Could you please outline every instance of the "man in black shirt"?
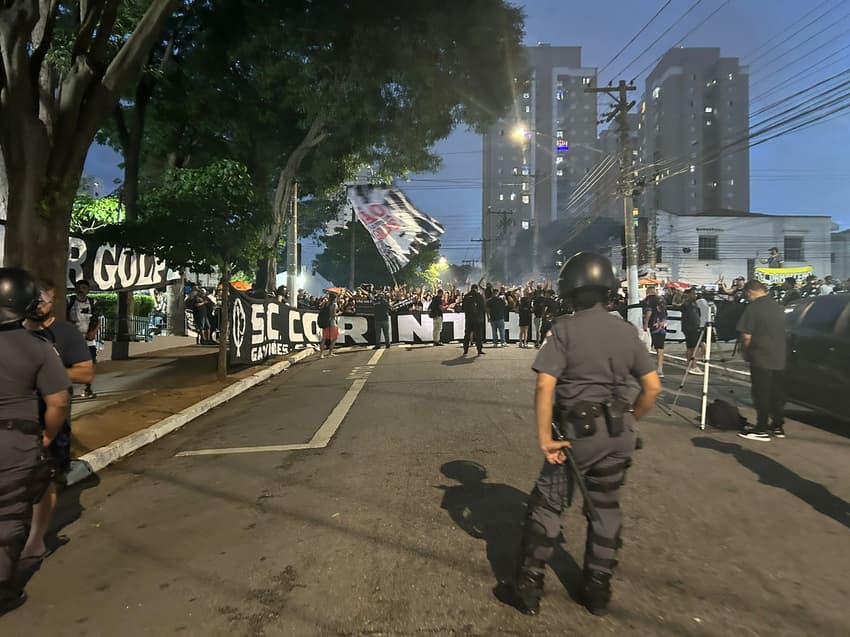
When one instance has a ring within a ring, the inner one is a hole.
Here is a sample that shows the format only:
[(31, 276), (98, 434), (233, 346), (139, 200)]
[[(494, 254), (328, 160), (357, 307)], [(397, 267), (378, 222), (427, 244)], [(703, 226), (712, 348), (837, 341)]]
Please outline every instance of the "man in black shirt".
[(494, 294), (487, 302), (487, 309), (492, 329), (493, 347), (504, 347), (506, 343), (505, 334), (505, 324), (506, 302), (502, 296)]
[(432, 339), (435, 346), (442, 346), (441, 338), (443, 323), (443, 314), (446, 307), (443, 290), (439, 288), (430, 302), (428, 310), (428, 314), (433, 323)]
[(793, 277), (787, 277), (783, 285), (784, 294), (782, 300), (783, 305), (787, 305), (801, 298), (802, 296), (799, 289), (797, 287), (797, 280)]
[(743, 289), (749, 304), (737, 324), (743, 344), (743, 356), (750, 363), (752, 399), (757, 413), (756, 426), (746, 425), (738, 436), (759, 441), (769, 441), (771, 435), (784, 439), (784, 403), (783, 374), (786, 363), (786, 338), (784, 310), (768, 293), (768, 289), (761, 281), (750, 280)]
[[(55, 287), (51, 282), (41, 281), (40, 303), (37, 310), (24, 321), (24, 327), (53, 344), (73, 384), (90, 384), (94, 376), (94, 366), (84, 339), (75, 326), (69, 322), (57, 319), (52, 312), (55, 299)], [(44, 540), (56, 502), (56, 487), (52, 482), (43, 498), (34, 506), (32, 524), (29, 537), (20, 558), (42, 557), (47, 551)], [(63, 474), (70, 470), (71, 454), (71, 432), (70, 413), (68, 413), (61, 430), (53, 440), (49, 448), (58, 473)]]
[(483, 354), (483, 324), (485, 316), (485, 303), (477, 284), (473, 284), (469, 293), (465, 294), (461, 305), (465, 315), (464, 355), (468, 354), (471, 340), (474, 339), (478, 354)]
[(379, 350), (381, 341), (381, 334), (383, 334), (386, 348), (390, 348), (390, 307), (384, 295), (379, 293), (374, 304), (375, 338), (375, 345), (373, 349)]

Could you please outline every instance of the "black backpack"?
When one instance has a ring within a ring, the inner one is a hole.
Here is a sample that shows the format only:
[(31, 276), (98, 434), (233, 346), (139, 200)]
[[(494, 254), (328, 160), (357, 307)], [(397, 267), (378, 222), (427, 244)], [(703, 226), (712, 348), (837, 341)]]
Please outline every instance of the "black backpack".
[(317, 323), (320, 328), (330, 328), (330, 318), (331, 305), (332, 304), (328, 303), (320, 310), (317, 319)]
[(746, 418), (740, 413), (737, 407), (730, 403), (721, 399), (717, 399), (708, 405), (706, 415), (708, 424), (720, 430), (740, 430), (747, 422)]

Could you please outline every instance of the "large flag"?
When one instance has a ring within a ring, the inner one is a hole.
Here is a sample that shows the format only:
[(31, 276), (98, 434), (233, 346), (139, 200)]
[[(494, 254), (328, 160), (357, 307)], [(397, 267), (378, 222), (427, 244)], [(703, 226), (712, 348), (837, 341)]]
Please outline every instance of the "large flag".
[(426, 246), (436, 241), (445, 230), (437, 220), (418, 210), (409, 202), (403, 193), (396, 189), (372, 185), (355, 185), (348, 188), (348, 198), (356, 213), (359, 220), (369, 232), (378, 250), (391, 273), (396, 273), (408, 264), (411, 256), (417, 254), (422, 246)]

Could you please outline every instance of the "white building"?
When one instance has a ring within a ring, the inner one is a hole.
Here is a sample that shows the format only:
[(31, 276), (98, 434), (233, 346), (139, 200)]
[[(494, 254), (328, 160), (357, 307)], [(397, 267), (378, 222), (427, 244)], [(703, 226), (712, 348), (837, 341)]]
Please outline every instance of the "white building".
[(832, 270), (831, 272), (832, 276), (839, 280), (845, 280), (850, 278), (850, 228), (845, 230), (832, 233)]
[(658, 278), (700, 285), (714, 284), (722, 276), (727, 283), (739, 276), (751, 278), (756, 267), (766, 267), (765, 262), (771, 248), (777, 247), (786, 267), (812, 266), (814, 275), (821, 277), (832, 273), (831, 257), (833, 250), (831, 233), (832, 222), (829, 216), (771, 215), (731, 210), (710, 211), (698, 214), (679, 215), (658, 209), (657, 218)]

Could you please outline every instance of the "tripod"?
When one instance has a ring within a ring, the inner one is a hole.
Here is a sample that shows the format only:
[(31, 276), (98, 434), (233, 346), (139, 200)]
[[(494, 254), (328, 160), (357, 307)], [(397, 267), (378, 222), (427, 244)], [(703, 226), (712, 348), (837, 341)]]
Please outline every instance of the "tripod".
[[(714, 325), (710, 320), (706, 325), (704, 330), (700, 334), (696, 345), (694, 349), (698, 351), (703, 342), (703, 338), (705, 335), (705, 349), (703, 361), (703, 380), (701, 402), (700, 429), (705, 430), (708, 399), (708, 391), (710, 368), (712, 337)], [(696, 359), (689, 359), (687, 364), (675, 397), (672, 405), (676, 407), (688, 375)]]

